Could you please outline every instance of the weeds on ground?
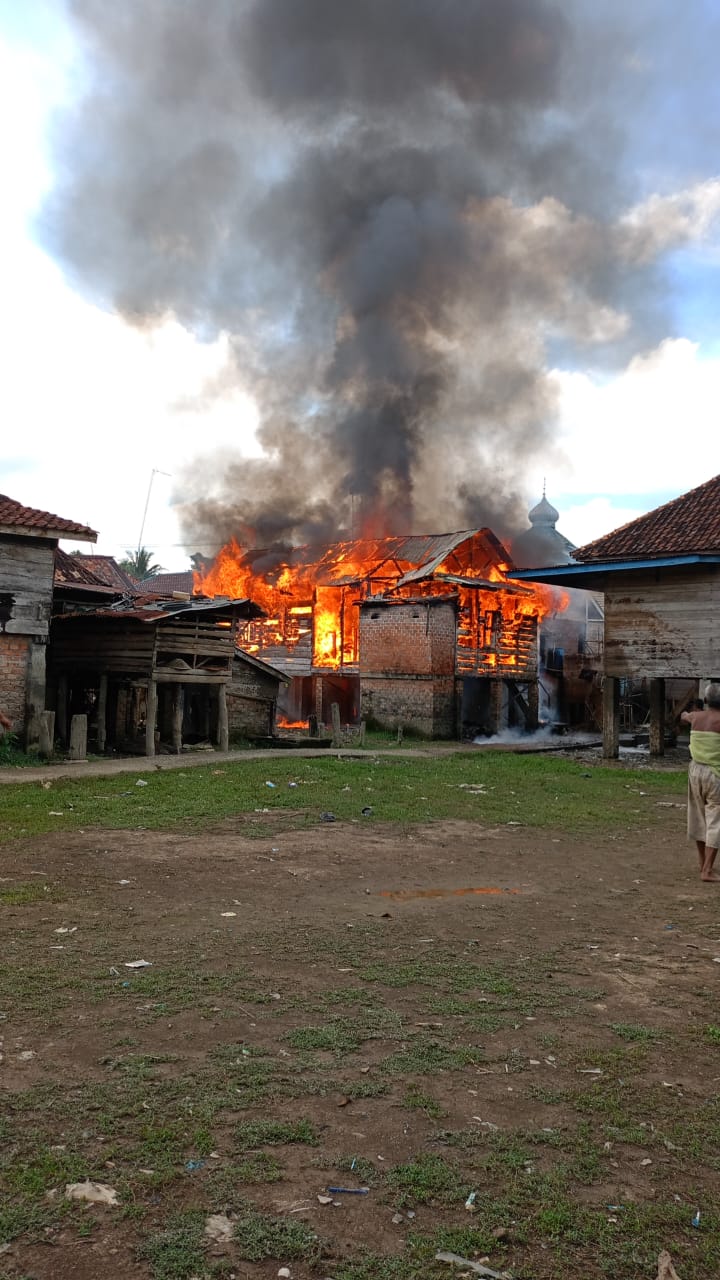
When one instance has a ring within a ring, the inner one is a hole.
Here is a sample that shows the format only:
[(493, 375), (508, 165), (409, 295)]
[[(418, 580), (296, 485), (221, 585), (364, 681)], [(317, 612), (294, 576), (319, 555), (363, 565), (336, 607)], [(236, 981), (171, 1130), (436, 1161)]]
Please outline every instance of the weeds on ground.
[[(296, 828), (319, 822), (321, 812), (332, 811), (338, 820), (399, 823), (406, 826), (444, 818), (475, 820), (489, 824), (515, 822), (528, 827), (553, 828), (573, 833), (638, 829), (661, 821), (655, 797), (684, 792), (684, 774), (648, 770), (643, 773), (643, 796), (639, 796), (635, 774), (620, 769), (584, 766), (564, 759), (496, 752), (462, 753), (434, 758), (384, 757), (255, 761), (227, 764), (221, 772), (209, 766), (183, 771), (159, 771), (140, 780), (147, 784), (139, 789), (131, 772), (111, 777), (53, 780), (50, 790), (29, 784), (3, 784), (0, 842), (49, 830), (60, 831), (101, 827), (108, 829), (153, 829), (213, 823), (241, 814), (248, 816), (247, 834), (261, 834), (266, 828), (254, 818), (255, 813), (270, 814)], [(374, 811), (369, 819), (360, 816), (367, 805)], [(470, 789), (476, 783), (483, 783), (483, 792)]]

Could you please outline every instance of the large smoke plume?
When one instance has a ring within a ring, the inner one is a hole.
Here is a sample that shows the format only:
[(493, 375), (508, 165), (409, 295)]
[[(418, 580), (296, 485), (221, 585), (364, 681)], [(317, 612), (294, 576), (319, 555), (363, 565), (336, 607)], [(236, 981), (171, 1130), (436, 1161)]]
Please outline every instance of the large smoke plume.
[(241, 386), (258, 400), (263, 458), (225, 457), (221, 474), (200, 455), (178, 494), (186, 533), (204, 546), (251, 528), (256, 544), (324, 539), (354, 532), (433, 532), (488, 523), (502, 536), (525, 524), (525, 472), (541, 458), (552, 466), (556, 394), (547, 351), (622, 344), (633, 330), (628, 283), (652, 256), (643, 220), (613, 221), (615, 129), (596, 106), (618, 59), (617, 37), (598, 26), (587, 49), (567, 14), (584, 8), (542, 0), (122, 0), (72, 0), (70, 10), (87, 53), (85, 96), (57, 120), (54, 145), (59, 179), (42, 217), (45, 239), (79, 285), (138, 325), (151, 325), (171, 314), (206, 338), (228, 333), (233, 364), (206, 392), (207, 400)]

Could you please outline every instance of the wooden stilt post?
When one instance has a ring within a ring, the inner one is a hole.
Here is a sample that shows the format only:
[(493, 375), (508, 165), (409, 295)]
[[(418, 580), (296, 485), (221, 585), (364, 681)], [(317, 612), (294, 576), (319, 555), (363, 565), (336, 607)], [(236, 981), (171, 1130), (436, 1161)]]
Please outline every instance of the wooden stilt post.
[(619, 680), (615, 677), (605, 675), (604, 679), (603, 692), (603, 758), (619, 758), (619, 710), (620, 706), (619, 691)]
[(182, 750), (182, 733), (184, 710), (184, 686), (179, 683), (172, 686), (172, 741), (173, 749), (176, 754), (180, 754)]
[(649, 750), (651, 756), (663, 756), (665, 751), (665, 678), (651, 678), (650, 683), (650, 721)]
[(107, 713), (107, 701), (108, 679), (107, 674), (100, 675), (97, 709), (97, 748), (99, 753), (103, 753), (105, 749), (107, 737), (107, 729), (106, 725)]
[(503, 727), (502, 722), (502, 714), (505, 691), (503, 681), (499, 679), (495, 679), (490, 681), (489, 714), (491, 734), (496, 734), (500, 732)]
[(145, 737), (146, 743), (145, 752), (146, 756), (155, 756), (155, 731), (157, 715), (157, 681), (149, 679), (147, 689), (146, 718)]
[(224, 683), (218, 686), (218, 725), (217, 734), (218, 744), (220, 751), (227, 752), (229, 749), (229, 728), (226, 689)]
[(533, 732), (538, 729), (539, 719), (539, 681), (536, 679), (528, 681), (526, 727), (528, 731)]
[(73, 715), (71, 720), (68, 759), (76, 761), (85, 760), (87, 755), (87, 715)]
[(334, 702), (331, 705), (332, 737), (332, 743), (333, 747), (340, 747), (342, 743), (342, 736), (340, 714), (340, 708), (338, 703)]
[(56, 725), (58, 738), (64, 747), (67, 743), (68, 729), (68, 678), (66, 674), (62, 673), (58, 676), (57, 684), (56, 705)]
[(46, 710), (40, 713), (39, 718), (39, 753), (42, 759), (49, 759), (53, 753), (55, 718), (55, 712)]

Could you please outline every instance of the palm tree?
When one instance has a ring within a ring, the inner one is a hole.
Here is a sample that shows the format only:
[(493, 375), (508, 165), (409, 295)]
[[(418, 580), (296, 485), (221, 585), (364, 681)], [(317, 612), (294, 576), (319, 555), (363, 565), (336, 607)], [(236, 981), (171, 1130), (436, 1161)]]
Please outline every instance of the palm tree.
[(126, 557), (118, 563), (122, 569), (137, 581), (141, 581), (154, 576), (163, 571), (163, 566), (151, 563), (153, 552), (142, 546), (135, 551), (126, 551)]

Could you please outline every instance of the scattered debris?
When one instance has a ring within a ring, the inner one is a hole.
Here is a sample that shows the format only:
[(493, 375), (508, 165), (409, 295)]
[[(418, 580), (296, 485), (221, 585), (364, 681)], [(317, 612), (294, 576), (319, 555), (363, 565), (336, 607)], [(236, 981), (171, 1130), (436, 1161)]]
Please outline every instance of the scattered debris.
[(482, 1264), (448, 1251), (438, 1251), (435, 1255), (435, 1260), (462, 1267), (478, 1275), (496, 1280), (511, 1280), (509, 1272), (500, 1273)]
[(699, 1208), (693, 1217), (692, 1222), (692, 1226), (699, 1229), (701, 1220), (701, 1212)]
[(122, 879), (117, 883), (121, 886), (127, 886), (131, 884), (131, 881), (128, 879)]
[(327, 1205), (332, 1204), (334, 1198), (330, 1195), (325, 1195), (319, 1194), (317, 1197), (318, 1203), (322, 1205)]
[(590, 1068), (586, 1069), (578, 1069), (579, 1074), (589, 1074), (595, 1076), (601, 1076), (603, 1073), (601, 1069), (597, 1068)]
[(370, 806), (366, 806), (361, 809), (361, 816), (366, 817), (372, 816), (374, 809)]
[(82, 1182), (66, 1184), (65, 1195), (68, 1199), (112, 1206), (116, 1206), (118, 1202), (116, 1190), (108, 1185), (88, 1180)]
[(29, 1050), (24, 1050), (17, 1055), (19, 1061), (26, 1062), (31, 1061), (36, 1055), (35, 1051)]
[(77, 930), (77, 926), (73, 926), (71, 927), (59, 927), (54, 930), (55, 934), (74, 934)]
[(476, 1192), (472, 1191), (467, 1198), (464, 1206), (467, 1211), (471, 1212), (475, 1212), (475, 1208)]
[(322, 812), (320, 816), (321, 821), (328, 822), (336, 822), (336, 817), (333, 813), (329, 812)]
[(234, 1235), (234, 1223), (225, 1213), (210, 1215), (206, 1221), (204, 1235), (210, 1240), (217, 1244), (225, 1244), (231, 1241)]
[(140, 959), (130, 962), (124, 962), (124, 966), (133, 969), (139, 969), (147, 967), (151, 967), (152, 963), (144, 959)]
[(272, 789), (275, 789), (277, 785), (273, 782), (269, 780), (265, 782), (265, 786)]
[(395, 1213), (392, 1218), (392, 1223), (396, 1225), (401, 1224), (404, 1220), (403, 1215), (399, 1213)]
[(662, 1250), (658, 1258), (658, 1271), (657, 1280), (680, 1280), (673, 1265), (670, 1255), (666, 1250)]
[(369, 1195), (369, 1187), (355, 1188), (350, 1188), (338, 1186), (329, 1186), (327, 1189), (328, 1193), (334, 1194)]
[(138, 787), (144, 787), (148, 786), (148, 782), (142, 779), (138, 779), (135, 785)]
[(186, 1171), (193, 1172), (198, 1170), (204, 1167), (205, 1163), (205, 1159), (191, 1159), (186, 1162), (185, 1167)]
[(228, 911), (226, 912), (222, 912), (221, 915), (224, 918), (237, 918), (237, 913), (233, 911)]
[(290, 1280), (291, 1274), (291, 1270), (287, 1267), (281, 1267), (277, 1273), (279, 1280)]

